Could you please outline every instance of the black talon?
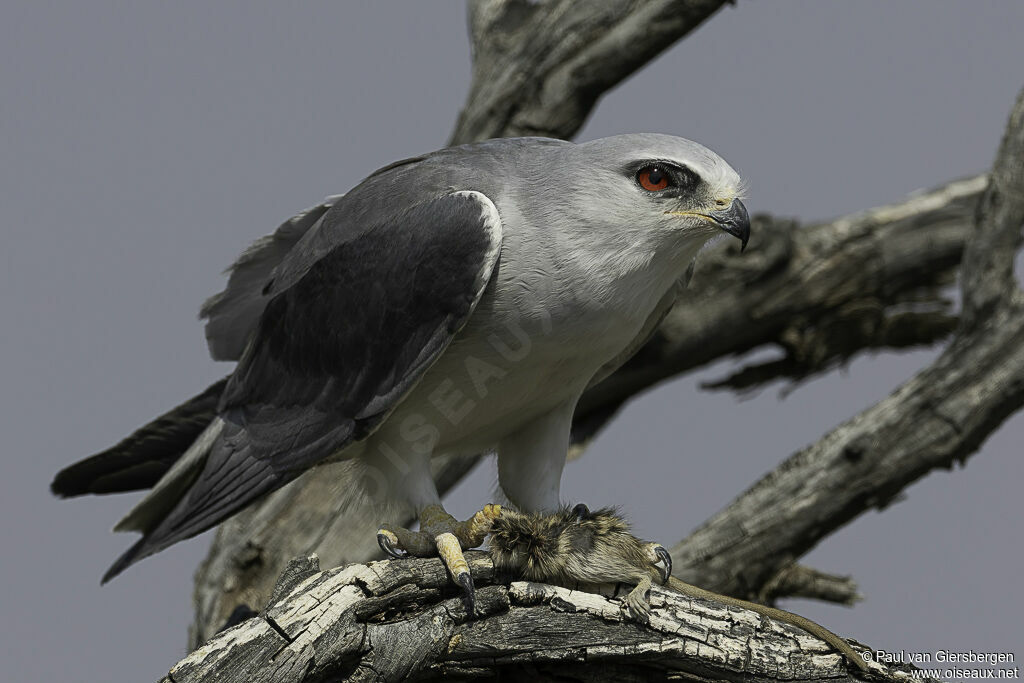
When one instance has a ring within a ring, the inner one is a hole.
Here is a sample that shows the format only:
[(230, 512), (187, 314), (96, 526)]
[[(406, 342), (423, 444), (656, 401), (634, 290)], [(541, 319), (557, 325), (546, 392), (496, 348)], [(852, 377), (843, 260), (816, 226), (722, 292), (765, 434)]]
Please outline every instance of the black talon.
[(590, 517), (590, 509), (586, 504), (580, 503), (573, 507), (572, 512), (577, 518), (578, 522)]
[(475, 612), (475, 586), (471, 575), (468, 571), (459, 575), (456, 579), (457, 583), (462, 587), (464, 600), (468, 616), (472, 617)]
[(667, 584), (672, 574), (672, 560), (671, 556), (663, 546), (659, 545), (654, 548), (655, 553), (664, 566), (659, 568), (662, 580), (662, 585)]
[(408, 553), (404, 551), (400, 551), (394, 548), (389, 537), (382, 533), (378, 533), (377, 536), (378, 545), (385, 554), (396, 559), (401, 559), (407, 557)]

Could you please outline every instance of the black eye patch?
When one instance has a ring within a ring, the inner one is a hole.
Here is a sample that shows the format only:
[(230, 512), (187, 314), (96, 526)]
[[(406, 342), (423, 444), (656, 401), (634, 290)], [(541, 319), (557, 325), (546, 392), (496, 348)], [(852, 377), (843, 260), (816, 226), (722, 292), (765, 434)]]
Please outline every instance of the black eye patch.
[(644, 163), (635, 171), (634, 180), (639, 187), (652, 194), (661, 193), (666, 190), (675, 189), (677, 194), (681, 191), (691, 191), (697, 187), (701, 181), (699, 176), (688, 167), (670, 162), (664, 161), (650, 161)]

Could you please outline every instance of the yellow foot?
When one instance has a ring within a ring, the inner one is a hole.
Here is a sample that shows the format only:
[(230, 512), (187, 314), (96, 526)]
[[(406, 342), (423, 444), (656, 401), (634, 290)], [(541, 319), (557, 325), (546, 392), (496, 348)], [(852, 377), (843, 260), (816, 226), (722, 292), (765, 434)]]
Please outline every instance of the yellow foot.
[(382, 525), (377, 534), (378, 543), (383, 551), (391, 557), (399, 558), (408, 556), (425, 557), (439, 555), (454, 582), (462, 588), (468, 612), (472, 615), (474, 608), (474, 583), (462, 551), (481, 545), (491, 529), (493, 522), (501, 516), (502, 509), (500, 505), (488, 504), (468, 520), (460, 522), (446, 512), (441, 505), (429, 505), (420, 512), (420, 531), (416, 532), (400, 527)]

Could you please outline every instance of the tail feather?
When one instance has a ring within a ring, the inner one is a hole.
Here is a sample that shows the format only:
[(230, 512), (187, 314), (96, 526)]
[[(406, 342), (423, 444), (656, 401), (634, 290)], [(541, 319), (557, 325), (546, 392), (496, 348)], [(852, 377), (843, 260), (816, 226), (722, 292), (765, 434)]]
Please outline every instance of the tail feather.
[(206, 390), (148, 423), (111, 448), (71, 465), (58, 473), (51, 484), (51, 490), (55, 495), (64, 498), (89, 494), (105, 494), (152, 488), (173, 466), (216, 416), (218, 402), (228, 380), (224, 378), (210, 386)]
[(115, 532), (136, 531), (147, 535), (156, 528), (179, 503), (202, 472), (211, 449), (223, 430), (225, 422), (216, 416), (182, 456), (168, 471), (145, 497), (121, 520), (114, 527)]
[[(141, 531), (145, 535), (116, 561), (104, 577), (104, 581), (109, 580), (131, 565), (176, 543), (206, 531), (262, 497), (280, 488), (323, 459), (324, 454), (337, 453), (352, 440), (356, 424), (354, 420), (337, 420), (328, 413), (320, 414), (319, 419), (329, 426), (319, 437), (297, 447), (291, 440), (279, 438), (261, 439), (258, 427), (246, 422), (240, 410), (230, 410), (215, 418), (184, 455), (153, 489), (114, 529)], [(294, 425), (316, 425), (316, 419), (307, 410), (295, 409), (292, 422), (274, 422), (271, 428), (274, 433), (299, 433), (302, 429), (290, 429)]]
[(118, 558), (115, 562), (106, 572), (101, 579), (101, 585), (105, 584), (122, 572), (129, 566), (142, 558), (140, 554), (145, 543), (146, 538), (140, 538), (137, 542)]
[(224, 421), (215, 417), (203, 432), (146, 497), (141, 500), (115, 527), (114, 531), (137, 531), (145, 534), (114, 562), (101, 579), (104, 584), (136, 562), (165, 548), (182, 538), (158, 533), (167, 516), (180, 506), (189, 489), (203, 471), (211, 448), (224, 429)]

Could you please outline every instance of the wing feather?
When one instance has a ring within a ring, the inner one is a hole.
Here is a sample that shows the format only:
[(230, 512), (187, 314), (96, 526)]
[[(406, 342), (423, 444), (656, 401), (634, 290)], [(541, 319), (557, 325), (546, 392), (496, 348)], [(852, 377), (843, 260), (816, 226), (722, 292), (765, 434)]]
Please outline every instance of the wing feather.
[(209, 528), (256, 499), (286, 484), (305, 470), (372, 432), (439, 356), (470, 317), (490, 278), (500, 253), (501, 224), (495, 205), (479, 192), (453, 192), (394, 213), (376, 224), (364, 225), (312, 263), (287, 288), (273, 292), (221, 398), (219, 409), (224, 426), (202, 465), (202, 471), (169, 512), (144, 532), (146, 536), (119, 559), (104, 578), (109, 579), (137, 560)]
[(200, 309), (200, 318), (206, 319), (205, 333), (210, 353), (214, 360), (238, 360), (267, 302), (263, 290), (276, 268), (300, 239), (305, 235), (343, 195), (335, 195), (285, 221), (272, 233), (253, 242), (229, 269), (230, 275), (225, 290), (209, 298)]

